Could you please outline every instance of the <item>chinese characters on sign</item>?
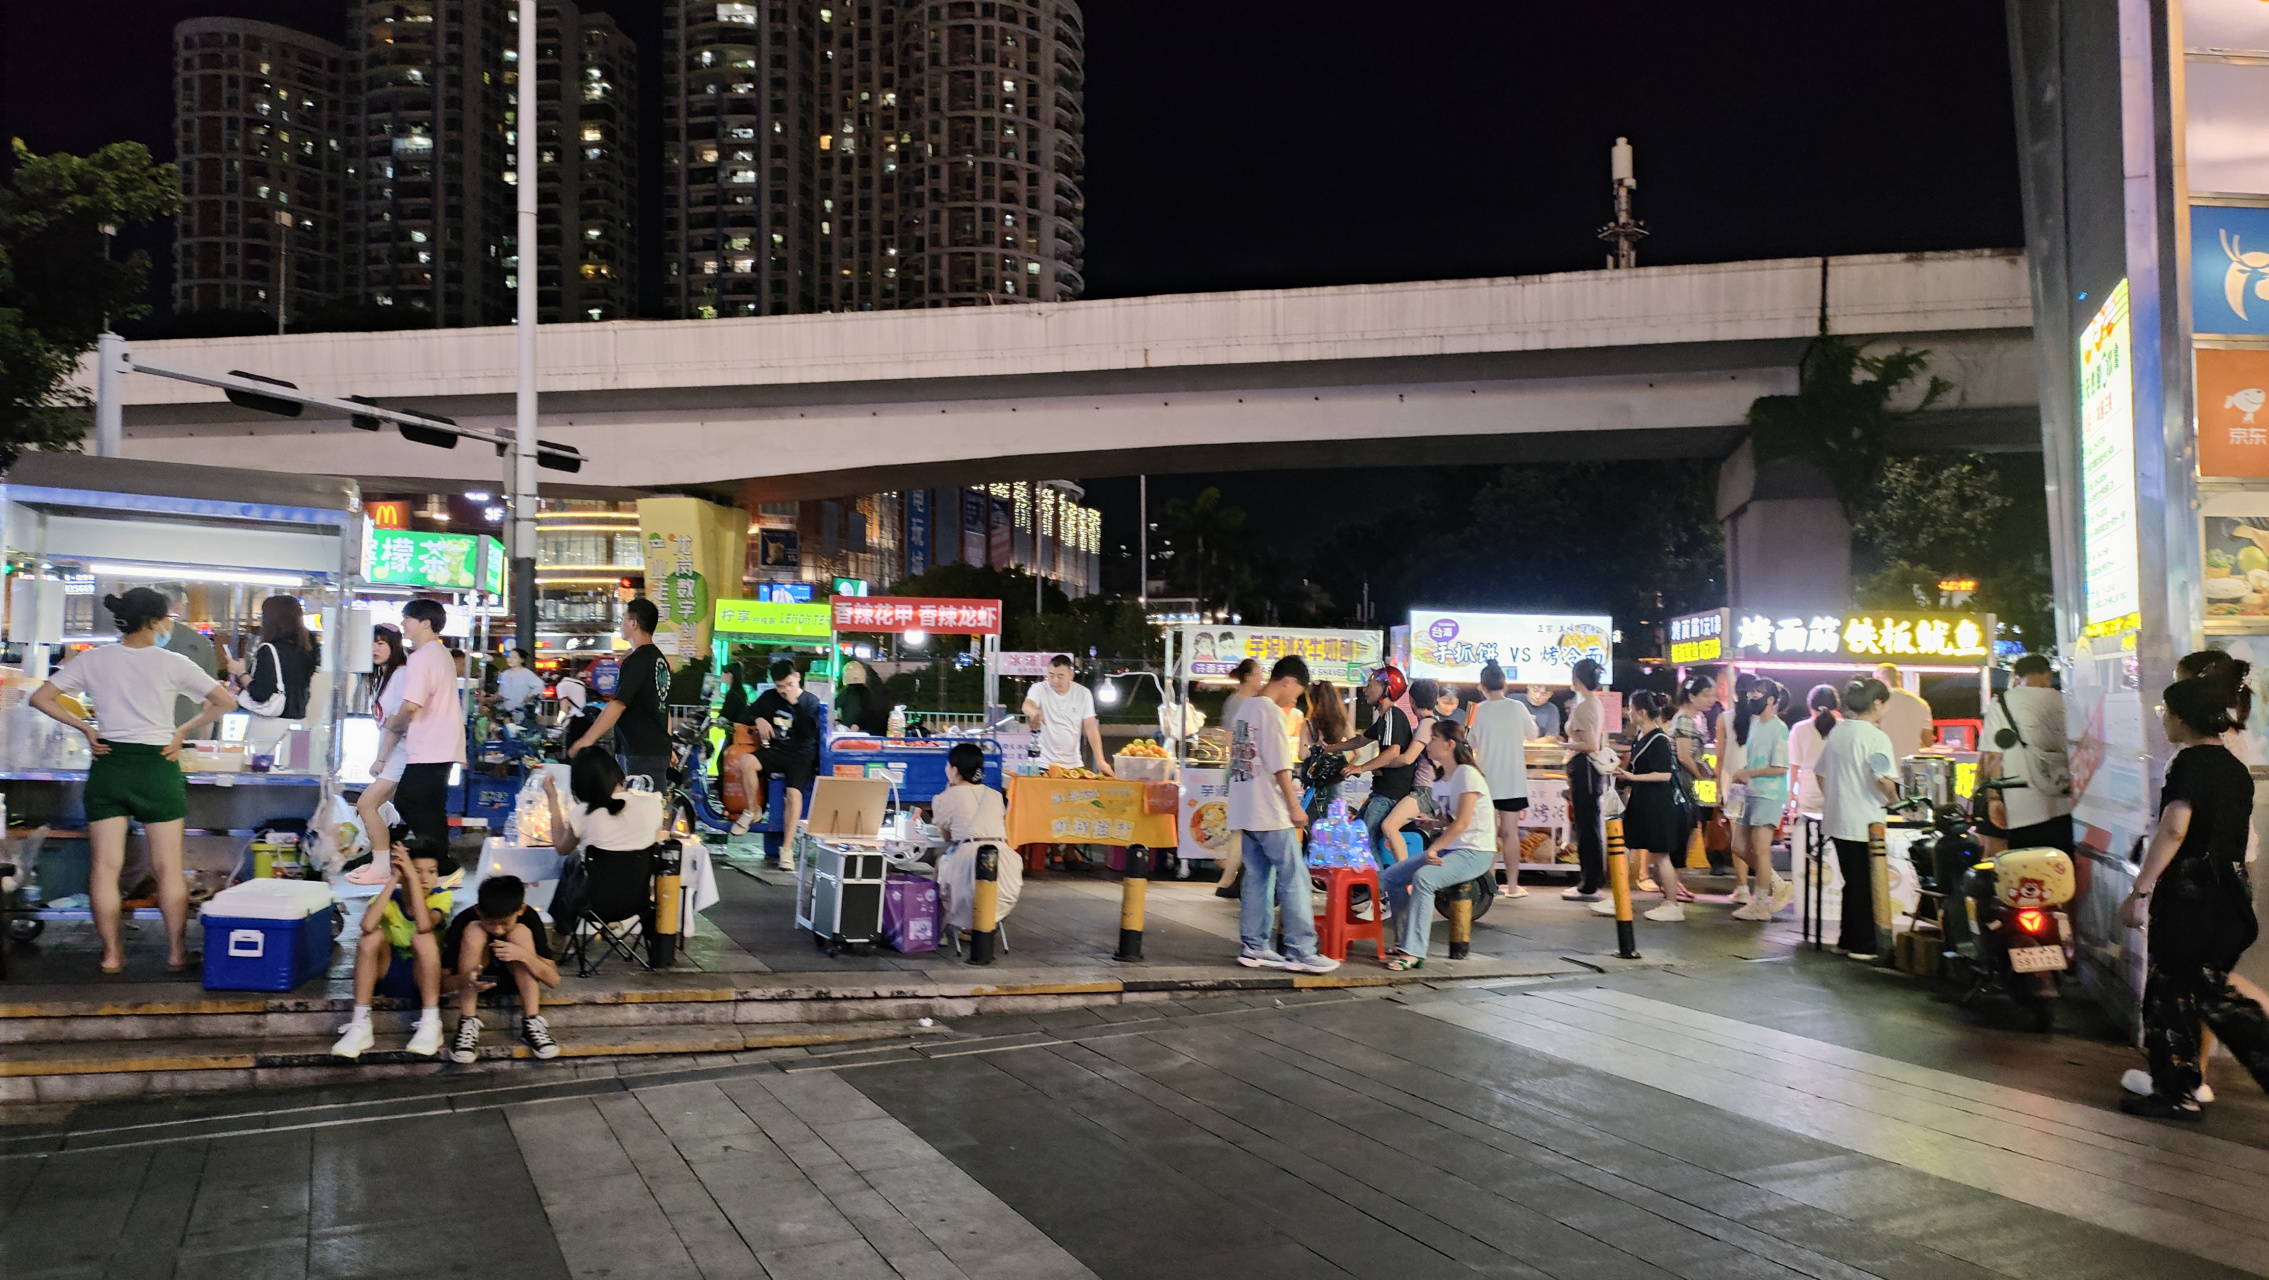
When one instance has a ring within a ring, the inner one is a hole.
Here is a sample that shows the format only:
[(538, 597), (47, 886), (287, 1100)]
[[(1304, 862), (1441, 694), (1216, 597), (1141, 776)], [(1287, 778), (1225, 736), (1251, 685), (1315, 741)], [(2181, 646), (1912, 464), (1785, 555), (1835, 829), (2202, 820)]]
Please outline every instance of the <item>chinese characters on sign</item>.
[(1604, 672), (1610, 670), (1612, 622), (1608, 617), (1585, 615), (1519, 615), (1415, 610), (1410, 615), (1411, 675), (1465, 682), (1476, 681), (1484, 664), (1496, 662), (1512, 683), (1569, 684), (1575, 663), (1587, 657), (1599, 662)]
[(2136, 481), (2136, 439), (2130, 359), (2131, 323), (2127, 282), (2123, 279), (2112, 291), (2080, 339), (2082, 544), (2085, 625), (2136, 614), (2140, 607), (2140, 559)]
[(1725, 641), (1731, 612), (1723, 609), (1671, 619), (1666, 628), (1670, 659), (1674, 664), (1683, 665), (1718, 661), (1725, 656)]
[(1822, 614), (1779, 616), (1743, 611), (1734, 617), (1734, 647), (1744, 657), (1815, 658), (1824, 660), (1907, 659), (1954, 660), (1965, 666), (1979, 665), (1989, 658), (1988, 640), (1981, 620), (1961, 615), (1879, 614), (1844, 616)]
[(1001, 603), (995, 600), (869, 597), (836, 597), (831, 598), (833, 628), (839, 631), (896, 631), (919, 630), (933, 633), (987, 635), (1000, 633)]
[(803, 638), (824, 639), (830, 634), (831, 615), (828, 606), (814, 603), (793, 603), (764, 600), (728, 599), (715, 602), (714, 629), (736, 635), (789, 639)]
[(2269, 351), (2257, 349), (2201, 349), (2196, 351), (2196, 406), (2200, 475), (2211, 477), (2269, 477), (2269, 413), (2262, 412), (2269, 403)]
[(1267, 666), (1286, 656), (1299, 656), (1309, 663), (1311, 679), (1360, 685), (1370, 669), (1382, 661), (1382, 639), (1378, 632), (1330, 631), (1219, 625), (1180, 627), (1177, 650), (1187, 658), (1187, 674), (1194, 679), (1225, 676), (1247, 657)]
[(496, 595), (506, 594), (505, 559), (501, 543), (485, 535), (434, 533), (375, 528), (366, 546), (363, 577), (369, 582), (444, 590), (480, 590)]

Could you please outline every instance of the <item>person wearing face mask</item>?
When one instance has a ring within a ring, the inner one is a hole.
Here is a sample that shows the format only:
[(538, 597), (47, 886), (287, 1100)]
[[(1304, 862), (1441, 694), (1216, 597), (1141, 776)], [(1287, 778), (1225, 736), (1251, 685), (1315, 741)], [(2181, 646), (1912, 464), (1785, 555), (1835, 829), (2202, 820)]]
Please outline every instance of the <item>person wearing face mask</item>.
[[(120, 885), (130, 821), (143, 824), (168, 939), (168, 972), (183, 973), (196, 962), (185, 946), (188, 894), (182, 868), (187, 792), (179, 757), (183, 741), (236, 706), (225, 685), (188, 659), (163, 647), (172, 623), (164, 596), (139, 586), (101, 601), (121, 632), (119, 642), (87, 649), (63, 665), (29, 698), (33, 708), (86, 736), (92, 755), (83, 794), (92, 856), (89, 897), (102, 949), (101, 972), (117, 975), (125, 963), (119, 931)], [(102, 724), (99, 731), (63, 701), (66, 694), (89, 698)], [(178, 726), (173, 718), (177, 696), (201, 700), (201, 712)]]

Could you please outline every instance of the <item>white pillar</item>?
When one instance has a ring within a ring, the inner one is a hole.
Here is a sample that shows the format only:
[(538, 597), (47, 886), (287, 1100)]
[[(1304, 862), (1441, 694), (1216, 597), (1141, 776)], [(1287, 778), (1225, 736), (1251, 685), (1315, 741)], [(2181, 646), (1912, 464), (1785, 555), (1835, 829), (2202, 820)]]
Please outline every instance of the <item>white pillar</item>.
[[(537, 210), (538, 184), (536, 130), (539, 121), (536, 0), (518, 0), (519, 30), (514, 122), (517, 133), (517, 319), (516, 456), (513, 461), (511, 557), (518, 645), (532, 663), (535, 643), (534, 573), (537, 554), (537, 436)], [(561, 129), (567, 130), (570, 100), (563, 83)], [(563, 56), (563, 68), (574, 62)]]
[(98, 336), (97, 357), (94, 454), (105, 457), (120, 457), (122, 437), (121, 381), (126, 353), (123, 339), (116, 333), (106, 330)]

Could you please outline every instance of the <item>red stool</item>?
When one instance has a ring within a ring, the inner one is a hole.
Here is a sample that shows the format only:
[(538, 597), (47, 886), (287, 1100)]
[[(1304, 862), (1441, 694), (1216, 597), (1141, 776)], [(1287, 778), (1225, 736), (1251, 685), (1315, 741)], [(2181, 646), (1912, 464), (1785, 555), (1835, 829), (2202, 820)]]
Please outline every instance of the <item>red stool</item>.
[[(1315, 920), (1320, 954), (1344, 962), (1351, 943), (1367, 939), (1373, 943), (1382, 962), (1386, 959), (1385, 913), (1378, 871), (1374, 865), (1354, 868), (1324, 868), (1310, 870), (1311, 878), (1322, 883), (1326, 891), (1325, 909)], [(1372, 918), (1367, 920), (1356, 916), (1351, 890), (1358, 885), (1368, 887), (1372, 907)]]

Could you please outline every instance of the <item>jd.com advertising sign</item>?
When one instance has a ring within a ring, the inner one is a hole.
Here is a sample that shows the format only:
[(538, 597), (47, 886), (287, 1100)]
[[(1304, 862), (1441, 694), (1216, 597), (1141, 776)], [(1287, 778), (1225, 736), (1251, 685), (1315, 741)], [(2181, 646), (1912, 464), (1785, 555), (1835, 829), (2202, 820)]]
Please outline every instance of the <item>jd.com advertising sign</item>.
[(1612, 620), (1607, 616), (1560, 614), (1539, 615), (1413, 610), (1410, 616), (1410, 675), (1468, 683), (1476, 681), (1486, 663), (1495, 662), (1502, 668), (1509, 683), (1569, 684), (1575, 663), (1588, 656), (1600, 663), (1603, 679), (1611, 669)]

